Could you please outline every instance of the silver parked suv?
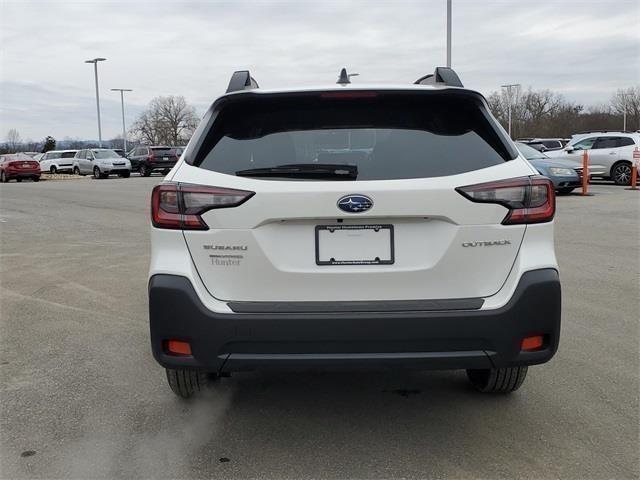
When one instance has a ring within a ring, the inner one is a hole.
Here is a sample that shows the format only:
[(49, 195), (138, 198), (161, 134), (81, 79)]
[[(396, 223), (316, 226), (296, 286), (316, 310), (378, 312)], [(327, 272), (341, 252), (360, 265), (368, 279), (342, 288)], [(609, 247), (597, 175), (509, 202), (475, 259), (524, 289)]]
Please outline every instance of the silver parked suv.
[(631, 178), (631, 170), (633, 158), (633, 151), (640, 146), (640, 133), (624, 132), (586, 132), (573, 136), (572, 140), (567, 144), (563, 150), (546, 152), (549, 157), (556, 158), (564, 158), (581, 161), (584, 151), (589, 150), (589, 164), (594, 167), (590, 174), (596, 177), (611, 178), (617, 185), (629, 185)]
[(131, 173), (131, 165), (128, 159), (122, 157), (112, 150), (108, 149), (97, 148), (95, 149), (86, 149), (78, 151), (74, 158), (73, 169), (73, 173), (82, 175), (93, 174), (94, 178), (99, 179), (107, 178), (109, 174), (116, 174), (121, 177), (128, 178)]

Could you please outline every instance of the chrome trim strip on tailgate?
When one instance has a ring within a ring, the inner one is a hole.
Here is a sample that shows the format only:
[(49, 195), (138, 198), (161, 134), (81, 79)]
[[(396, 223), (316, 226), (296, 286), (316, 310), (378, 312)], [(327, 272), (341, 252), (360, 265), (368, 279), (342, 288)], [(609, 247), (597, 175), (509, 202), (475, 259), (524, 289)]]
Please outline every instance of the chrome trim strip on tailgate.
[(339, 312), (385, 312), (408, 311), (441, 311), (464, 310), (479, 310), (485, 301), (481, 298), (463, 298), (461, 299), (424, 300), (365, 301), (309, 302), (228, 302), (229, 309), (237, 313), (316, 313)]

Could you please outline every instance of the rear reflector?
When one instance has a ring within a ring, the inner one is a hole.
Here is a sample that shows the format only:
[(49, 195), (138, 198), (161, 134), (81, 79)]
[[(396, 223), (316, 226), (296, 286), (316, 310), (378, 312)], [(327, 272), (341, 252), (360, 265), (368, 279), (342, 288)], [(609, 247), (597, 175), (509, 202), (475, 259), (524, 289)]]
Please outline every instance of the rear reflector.
[(542, 223), (551, 221), (555, 213), (555, 194), (553, 184), (548, 178), (539, 176), (525, 177), (460, 187), (455, 190), (473, 202), (499, 204), (510, 210), (501, 223), (506, 225)]
[(190, 344), (188, 342), (176, 340), (168, 340), (166, 343), (166, 349), (167, 353), (175, 355), (192, 355)]
[(191, 230), (208, 230), (208, 227), (200, 215), (211, 209), (235, 207), (243, 203), (255, 194), (254, 192), (186, 184), (167, 183), (158, 185), (153, 189), (151, 201), (151, 213), (153, 226), (157, 228)]
[(521, 343), (521, 351), (533, 351), (538, 350), (542, 348), (544, 343), (544, 338), (541, 334), (536, 336), (525, 337)]

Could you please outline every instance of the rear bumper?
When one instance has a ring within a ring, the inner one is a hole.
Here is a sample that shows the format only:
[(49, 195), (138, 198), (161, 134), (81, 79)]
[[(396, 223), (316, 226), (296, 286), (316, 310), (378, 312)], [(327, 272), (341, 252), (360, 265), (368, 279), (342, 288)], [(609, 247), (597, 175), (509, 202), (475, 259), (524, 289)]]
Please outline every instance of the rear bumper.
[(8, 170), (8, 168), (5, 172), (7, 178), (13, 179), (18, 178), (26, 178), (41, 177), (41, 170)]
[[(348, 369), (371, 368), (449, 369), (484, 368), (539, 364), (550, 360), (557, 350), (560, 331), (561, 294), (558, 273), (553, 269), (543, 269), (524, 273), (511, 299), (503, 308), (488, 310), (408, 311), (298, 313), (215, 313), (205, 308), (187, 277), (160, 274), (151, 277), (149, 284), (150, 322), (152, 350), (157, 361), (166, 368), (192, 368), (220, 372), (273, 368), (296, 370), (344, 368)], [(172, 356), (165, 351), (165, 342), (171, 338), (190, 342), (192, 352), (191, 356)], [(523, 337), (544, 334), (545, 342), (542, 349), (534, 352), (522, 352), (519, 347)]]
[[(167, 162), (161, 162), (145, 163), (145, 165), (148, 169), (152, 171), (170, 169), (174, 167), (176, 165), (177, 161), (171, 161)], [(140, 162), (139, 167), (143, 164), (141, 163)]]

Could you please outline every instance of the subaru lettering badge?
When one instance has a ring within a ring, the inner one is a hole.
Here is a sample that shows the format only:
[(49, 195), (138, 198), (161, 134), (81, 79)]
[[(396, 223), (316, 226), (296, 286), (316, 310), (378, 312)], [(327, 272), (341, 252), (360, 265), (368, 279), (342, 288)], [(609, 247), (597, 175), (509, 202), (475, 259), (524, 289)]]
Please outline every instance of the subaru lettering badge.
[(358, 213), (366, 211), (370, 209), (373, 205), (373, 201), (368, 197), (364, 195), (354, 194), (344, 196), (339, 199), (337, 204), (338, 208), (345, 212), (350, 213)]

